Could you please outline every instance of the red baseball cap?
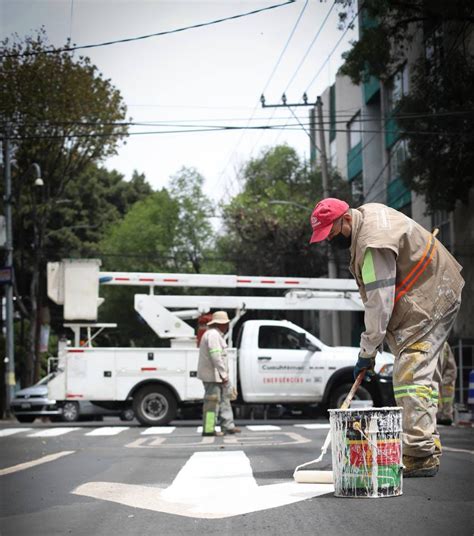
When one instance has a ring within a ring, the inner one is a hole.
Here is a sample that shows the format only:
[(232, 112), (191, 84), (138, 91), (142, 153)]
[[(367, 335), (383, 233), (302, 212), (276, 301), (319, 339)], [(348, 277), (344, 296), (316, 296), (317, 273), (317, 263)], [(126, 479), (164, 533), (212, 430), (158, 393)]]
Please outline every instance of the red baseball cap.
[(310, 241), (310, 243), (319, 242), (327, 238), (334, 222), (349, 209), (349, 205), (344, 201), (334, 198), (326, 198), (317, 203), (312, 213), (310, 221), (313, 231)]

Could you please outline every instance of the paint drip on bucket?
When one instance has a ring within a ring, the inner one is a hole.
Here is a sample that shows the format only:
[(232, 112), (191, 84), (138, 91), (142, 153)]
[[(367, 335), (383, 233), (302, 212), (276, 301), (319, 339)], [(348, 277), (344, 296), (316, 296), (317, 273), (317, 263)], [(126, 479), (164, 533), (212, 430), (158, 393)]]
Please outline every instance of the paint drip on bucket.
[(365, 409), (329, 410), (332, 442), (332, 457), (335, 491), (335, 495), (339, 497), (360, 497), (373, 498), (395, 496), (402, 495), (402, 479), (403, 475), (402, 452), (402, 408), (390, 408)]

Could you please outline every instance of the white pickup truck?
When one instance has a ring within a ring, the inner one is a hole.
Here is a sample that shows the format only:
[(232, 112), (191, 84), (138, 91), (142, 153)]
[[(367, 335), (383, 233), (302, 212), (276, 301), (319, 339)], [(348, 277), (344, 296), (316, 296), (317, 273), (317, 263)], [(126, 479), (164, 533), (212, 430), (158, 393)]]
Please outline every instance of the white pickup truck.
[[(55, 376), (48, 384), (49, 397), (62, 405), (88, 400), (108, 408), (124, 408), (132, 406), (139, 422), (144, 425), (165, 425), (175, 418), (178, 407), (201, 402), (203, 395), (203, 384), (197, 377), (198, 351), (194, 329), (181, 319), (192, 317), (193, 309), (171, 313), (167, 308), (189, 304), (199, 314), (218, 308), (235, 309), (229, 340), (232, 341), (232, 329), (247, 307), (257, 309), (310, 309), (328, 307), (344, 310), (361, 310), (361, 304), (354, 292), (345, 290), (339, 293), (324, 291), (318, 293), (286, 294), (285, 298), (266, 297), (135, 295), (135, 308), (158, 336), (170, 338), (170, 347), (150, 348), (109, 348), (93, 346), (90, 331), (86, 345), (80, 345), (80, 329), (102, 328), (108, 326), (100, 324), (67, 324), (75, 333), (75, 346), (62, 346), (57, 359)], [(236, 346), (228, 349), (231, 380), (239, 389), (239, 404), (279, 404), (285, 406), (323, 404), (338, 408), (353, 383), (352, 372), (357, 359), (358, 347), (330, 347), (294, 323), (280, 320), (248, 320), (243, 323), (236, 338)], [(389, 403), (392, 395), (391, 376), (394, 356), (385, 352), (377, 356), (375, 380), (359, 389), (355, 398), (371, 400), (377, 405)], [(59, 292), (49, 292), (51, 298), (64, 304), (70, 299), (69, 310), (83, 309), (78, 314), (84, 315), (84, 304), (87, 300), (87, 276), (76, 277), (75, 266), (66, 265), (65, 273), (66, 289)], [(153, 274), (127, 274), (111, 272), (96, 274), (95, 278), (106, 284), (120, 284), (149, 285)], [(308, 287), (312, 282), (285, 278), (293, 287), (302, 282)], [(177, 282), (177, 274), (159, 274), (162, 279)], [(212, 286), (211, 276), (194, 276), (208, 279), (201, 286)], [(276, 285), (285, 283), (274, 278), (259, 281), (273, 281)], [(95, 303), (100, 303), (101, 299), (93, 291)], [(246, 278), (242, 284), (251, 285), (251, 278)], [(93, 275), (88, 278), (98, 287)], [(186, 274), (187, 286), (192, 286)], [(342, 285), (346, 279), (332, 285)], [(221, 286), (230, 285), (219, 280)]]

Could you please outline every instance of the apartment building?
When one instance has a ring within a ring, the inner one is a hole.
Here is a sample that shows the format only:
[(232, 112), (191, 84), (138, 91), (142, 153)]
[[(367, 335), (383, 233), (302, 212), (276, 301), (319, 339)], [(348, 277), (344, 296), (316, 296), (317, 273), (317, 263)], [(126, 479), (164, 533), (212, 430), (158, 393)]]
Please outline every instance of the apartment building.
[[(469, 200), (464, 203), (459, 202), (453, 212), (439, 211), (429, 215), (424, 198), (409, 190), (400, 177), (400, 168), (408, 153), (407, 141), (401, 138), (401, 132), (395, 117), (398, 103), (403, 96), (409, 93), (414, 64), (421, 55), (429, 56), (436, 53), (436, 49), (443, 38), (443, 30), (439, 28), (418, 30), (406, 47), (406, 62), (384, 82), (372, 76), (361, 85), (354, 85), (348, 77), (338, 74), (334, 83), (321, 94), (328, 163), (350, 182), (355, 203), (381, 202), (406, 214), (428, 229), (439, 228), (438, 237), (463, 266), (463, 275), (466, 281), (463, 297), (463, 304), (453, 331), (453, 337), (465, 339), (468, 344), (474, 344), (474, 265), (473, 261), (474, 245), (474, 187), (470, 192)], [(373, 22), (360, 19), (359, 29), (364, 32), (364, 26)], [(319, 155), (316, 150), (315, 165), (319, 163)]]

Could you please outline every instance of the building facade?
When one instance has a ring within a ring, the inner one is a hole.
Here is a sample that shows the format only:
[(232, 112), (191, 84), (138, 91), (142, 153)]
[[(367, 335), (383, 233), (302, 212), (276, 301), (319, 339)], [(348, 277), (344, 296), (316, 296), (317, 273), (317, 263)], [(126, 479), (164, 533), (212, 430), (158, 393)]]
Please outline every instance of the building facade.
[[(463, 267), (463, 275), (466, 282), (461, 310), (451, 335), (452, 340), (463, 339), (471, 348), (471, 363), (474, 340), (474, 268), (473, 258), (474, 248), (474, 187), (470, 192), (468, 203), (458, 203), (454, 211), (449, 213), (442, 211), (428, 214), (424, 198), (409, 190), (400, 177), (400, 169), (409, 152), (408, 142), (402, 138), (396, 119), (397, 105), (401, 98), (410, 92), (410, 83), (415, 62), (423, 55), (428, 56), (434, 54), (442, 35), (441, 28), (418, 30), (406, 47), (406, 62), (384, 82), (371, 76), (362, 85), (354, 85), (348, 77), (338, 74), (334, 83), (322, 93), (323, 119), (328, 161), (331, 167), (350, 183), (355, 204), (381, 202), (406, 214), (429, 230), (439, 229), (438, 239), (449, 249)], [(370, 21), (364, 21), (363, 16), (358, 23), (361, 33)], [(316, 150), (314, 165), (318, 165), (318, 155)], [(354, 332), (350, 340), (343, 343), (354, 343)], [(321, 330), (325, 325), (325, 319), (321, 318)], [(319, 140), (319, 133), (314, 139)]]

